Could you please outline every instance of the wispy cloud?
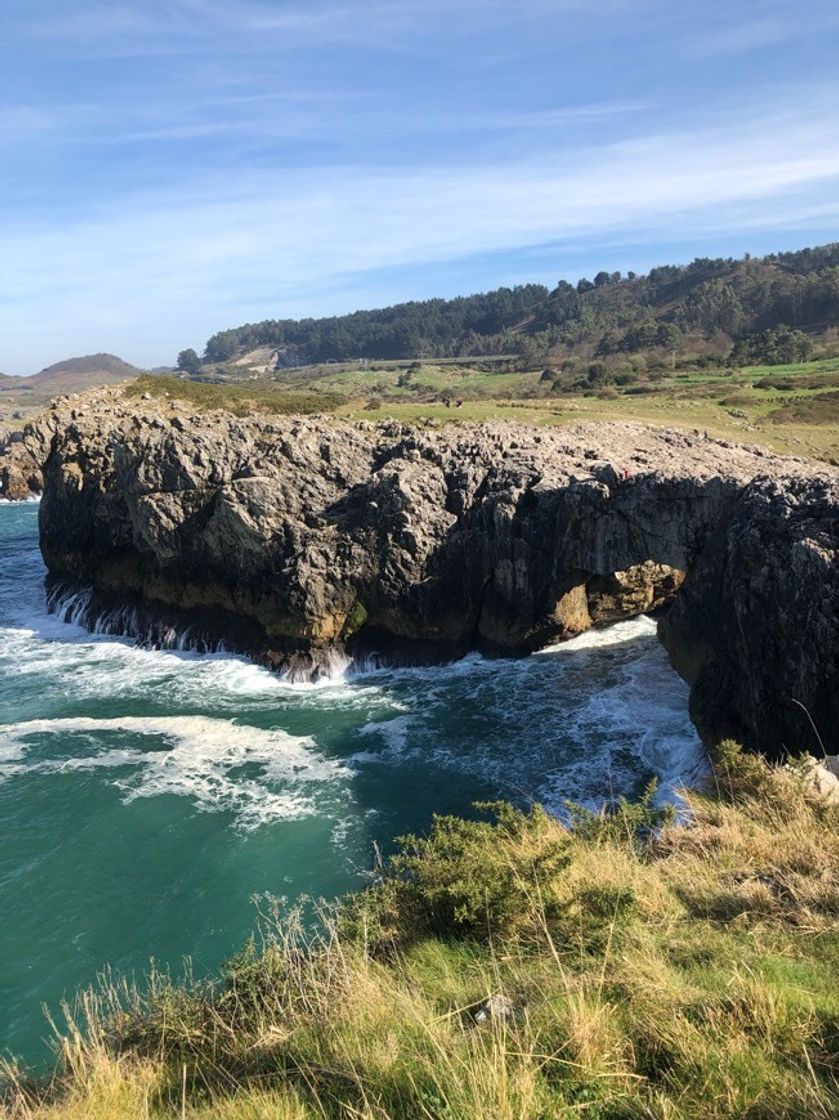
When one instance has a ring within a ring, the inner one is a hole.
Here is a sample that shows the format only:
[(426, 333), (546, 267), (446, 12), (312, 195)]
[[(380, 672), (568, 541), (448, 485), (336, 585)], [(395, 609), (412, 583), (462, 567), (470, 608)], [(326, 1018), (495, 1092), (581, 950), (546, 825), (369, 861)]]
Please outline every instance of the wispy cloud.
[[(310, 0), (306, 3), (259, 3), (254, 0), (172, 0), (164, 5), (155, 0), (129, 0), (115, 4), (80, 2), (67, 11), (33, 15), (24, 24), (30, 33), (80, 46), (86, 44), (103, 53), (144, 55), (194, 50), (220, 33), (227, 34), (225, 49), (260, 51), (283, 49), (308, 44), (324, 47), (330, 44), (362, 43), (367, 49), (400, 47), (410, 49), (418, 36), (439, 40), (441, 20), (449, 36), (458, 30), (475, 34), (485, 24), (497, 21), (514, 26), (521, 20), (541, 14), (555, 18), (585, 10), (586, 0), (518, 0), (514, 11), (506, 0)], [(624, 9), (628, 0), (601, 0), (603, 14)]]
[(48, 107), (40, 107), (21, 105), (0, 108), (0, 137), (7, 139), (25, 138), (37, 134), (49, 133), (59, 127), (63, 115)]
[(550, 135), (566, 127), (601, 124), (643, 113), (650, 108), (649, 102), (623, 101), (559, 105), (543, 109), (515, 110), (508, 108), (451, 113), (445, 104), (425, 107), (422, 112), (400, 109), (373, 95), (343, 91), (290, 90), (233, 95), (207, 95), (201, 87), (194, 90), (184, 87), (179, 104), (173, 105), (171, 100), (122, 101), (113, 105), (65, 104), (27, 105), (0, 109), (0, 136), (24, 145), (26, 141), (82, 145), (89, 149), (106, 149), (116, 144), (180, 143), (228, 137), (239, 146), (256, 141), (266, 146), (282, 138), (314, 138), (336, 131), (337, 113), (341, 113), (343, 135), (391, 133), (398, 136), (454, 133), (479, 134), (488, 142), (494, 134), (544, 132)]
[(662, 0), (361, 0), (26, 0), (5, 13), (0, 136), (4, 144), (0, 236), (0, 368), (32, 368), (73, 349), (113, 349), (139, 361), (156, 362), (229, 323), (266, 315), (321, 313), (445, 289), (445, 277), (457, 277), (459, 289), (495, 286), (541, 260), (554, 278), (559, 271), (558, 244), (600, 265), (610, 247), (645, 240), (644, 261), (668, 257), (667, 246), (723, 231), (721, 244), (743, 249), (741, 232), (829, 228), (839, 195), (839, 97), (832, 44), (839, 21), (835, 0), (809, 0), (803, 15), (790, 0), (710, 0), (698, 6)]
[(763, 9), (743, 19), (720, 19), (716, 26), (702, 30), (690, 40), (689, 48), (692, 53), (703, 55), (732, 55), (755, 51), (801, 38), (820, 35), (839, 28), (839, 10), (833, 0), (826, 4), (821, 0), (816, 0), (805, 10), (797, 5), (793, 7), (785, 3), (759, 6)]
[(839, 123), (808, 121), (790, 112), (741, 120), (736, 127), (657, 134), (579, 153), (573, 167), (557, 155), (503, 166), (427, 167), (418, 172), (326, 168), (282, 176), (243, 174), (181, 186), (175, 191), (126, 198), (67, 228), (35, 226), (0, 235), (0, 251), (14, 280), (0, 294), (0, 333), (31, 339), (48, 321), (52, 338), (89, 338), (89, 346), (111, 345), (114, 338), (137, 340), (130, 356), (151, 362), (167, 356), (140, 346), (150, 321), (171, 346), (193, 342), (242, 316), (251, 317), (319, 311), (324, 290), (345, 305), (359, 281), (377, 270), (413, 268), (511, 248), (590, 236), (673, 236), (677, 232), (750, 227), (767, 229), (808, 219), (814, 208), (823, 215), (839, 184)]
[(68, 11), (33, 17), (28, 24), (31, 30), (58, 38), (99, 39), (112, 36), (128, 36), (153, 34), (165, 28), (165, 23), (156, 16), (153, 7), (130, 4), (88, 4), (80, 3)]

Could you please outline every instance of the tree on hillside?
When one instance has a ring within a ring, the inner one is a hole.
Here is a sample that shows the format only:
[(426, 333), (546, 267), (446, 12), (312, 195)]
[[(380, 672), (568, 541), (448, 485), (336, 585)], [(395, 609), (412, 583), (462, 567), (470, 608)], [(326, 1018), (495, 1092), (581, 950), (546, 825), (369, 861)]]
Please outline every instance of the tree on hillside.
[[(432, 298), (320, 319), (270, 319), (219, 332), (207, 341), (203, 361), (222, 365), (241, 354), (265, 345), (278, 350), (282, 366), (362, 358), (383, 360), (519, 354), (526, 368), (544, 368), (547, 356), (578, 349), (587, 357), (679, 348), (703, 353), (712, 347), (717, 360), (728, 354), (733, 344), (784, 324), (785, 331), (798, 329), (814, 339), (839, 324), (839, 243), (750, 261), (727, 258), (698, 258), (687, 265), (662, 265), (642, 276), (629, 272), (624, 283), (620, 272), (597, 271), (594, 281), (583, 276), (575, 286), (562, 279), (551, 292), (541, 284), (518, 285), (451, 299)], [(769, 347), (779, 355), (807, 350), (801, 338), (774, 338)], [(521, 353), (521, 337), (531, 339), (535, 345)]]
[(804, 361), (810, 357), (812, 352), (812, 341), (801, 331), (792, 329), (780, 324), (778, 327), (750, 335), (739, 341), (732, 350), (729, 361), (733, 365), (760, 364), (785, 364)]
[(201, 368), (201, 361), (196, 351), (192, 348), (187, 348), (179, 353), (177, 359), (177, 367), (180, 371), (191, 374), (196, 374), (200, 372)]

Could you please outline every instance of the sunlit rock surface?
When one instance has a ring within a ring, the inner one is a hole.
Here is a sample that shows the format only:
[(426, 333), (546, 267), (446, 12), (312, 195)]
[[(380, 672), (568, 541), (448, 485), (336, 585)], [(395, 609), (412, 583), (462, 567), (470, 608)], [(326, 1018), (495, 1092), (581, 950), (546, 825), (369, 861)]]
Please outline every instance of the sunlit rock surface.
[(135, 627), (188, 624), (279, 668), (314, 675), (338, 650), (418, 660), (457, 656), (471, 649), (518, 654), (605, 623), (671, 604), (660, 633), (676, 668), (692, 685), (692, 715), (706, 741), (729, 733), (771, 754), (814, 747), (814, 726), (827, 741), (837, 736), (839, 472), (764, 451), (637, 424), (580, 424), (566, 428), (544, 428), (500, 422), (421, 431), (398, 424), (201, 413), (172, 401), (131, 401), (112, 388), (56, 404), (46, 420), (28, 429), (27, 444), (45, 461), (40, 544), (53, 577), (93, 585), (91, 612), (131, 604)]

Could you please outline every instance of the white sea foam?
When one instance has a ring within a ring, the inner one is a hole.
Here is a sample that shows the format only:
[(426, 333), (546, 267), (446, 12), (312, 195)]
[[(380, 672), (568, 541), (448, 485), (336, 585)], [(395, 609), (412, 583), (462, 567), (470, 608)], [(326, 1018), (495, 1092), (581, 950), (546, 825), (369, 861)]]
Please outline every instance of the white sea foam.
[[(5, 767), (22, 759), (25, 753), (24, 748), (21, 744), (11, 740), (4, 742), (0, 741), (0, 767)], [(4, 771), (0, 768), (0, 777)]]
[[(391, 756), (404, 754), (408, 745), (408, 741), (411, 724), (411, 716), (402, 715), (387, 720), (370, 722), (357, 729), (356, 734), (362, 736), (379, 736), (385, 740), (387, 754)], [(351, 759), (358, 761), (362, 758), (366, 760), (379, 760), (384, 756), (368, 752), (352, 755)]]
[[(381, 742), (380, 750), (366, 746), (347, 757), (349, 766), (417, 764), (463, 776), (469, 774), (497, 788), (498, 795), (539, 801), (560, 813), (566, 800), (576, 800), (593, 807), (636, 789), (650, 775), (659, 778), (658, 800), (679, 802), (678, 787), (695, 782), (706, 769), (705, 752), (687, 716), (687, 687), (673, 674), (655, 637), (655, 622), (641, 618), (558, 645), (527, 659), (490, 661), (475, 656), (435, 670), (396, 670), (393, 678), (410, 675), (414, 693), (406, 714), (371, 721), (356, 730), (356, 735)], [(450, 712), (444, 730), (437, 726), (436, 711)], [(452, 723), (451, 707), (458, 706), (457, 722)]]
[(656, 622), (647, 616), (643, 615), (599, 629), (592, 629), (561, 643), (548, 646), (537, 652), (535, 656), (560, 653), (571, 654), (584, 650), (604, 648), (622, 644), (642, 637), (655, 636), (657, 628)]
[[(317, 808), (306, 787), (329, 784), (352, 777), (352, 771), (338, 761), (327, 759), (315, 749), (312, 738), (290, 735), (281, 730), (239, 725), (227, 720), (198, 716), (174, 716), (166, 717), (122, 717), (107, 719), (80, 717), (32, 720), (0, 727), (0, 739), (16, 760), (24, 758), (34, 736), (60, 735), (64, 750), (67, 735), (84, 735), (94, 746), (94, 754), (34, 760), (29, 766), (14, 765), (13, 772), (61, 773), (98, 769), (135, 768), (135, 774), (114, 779), (127, 801), (166, 794), (189, 796), (200, 810), (232, 810), (241, 826), (251, 828), (268, 821), (311, 815)], [(113, 748), (102, 741), (114, 736), (156, 737), (165, 741), (168, 749), (140, 750), (132, 746)], [(243, 776), (234, 772), (247, 765), (258, 770), (258, 776)]]
[[(402, 668), (352, 663), (336, 656), (329, 672), (315, 683), (291, 681), (231, 655), (144, 649), (110, 634), (97, 635), (46, 612), (41, 581), (44, 570), (36, 547), (23, 547), (12, 553), (0, 582), (15, 591), (0, 604), (4, 620), (2, 670), (22, 715), (53, 714), (108, 702), (117, 716), (114, 720), (44, 720), (12, 725), (18, 738), (0, 746), (0, 775), (21, 774), (35, 767), (100, 772), (132, 798), (172, 792), (190, 796), (200, 808), (231, 809), (241, 823), (314, 812), (312, 791), (317, 788), (318, 812), (328, 813), (329, 793), (363, 767), (393, 767), (395, 783), (401, 767), (428, 768), (506, 796), (540, 800), (554, 808), (571, 798), (593, 804), (636, 788), (644, 776), (658, 775), (661, 798), (674, 799), (679, 783), (695, 781), (705, 768), (705, 755), (687, 716), (687, 688), (673, 673), (655, 637), (655, 622), (642, 617), (588, 633), (524, 659), (486, 659), (475, 653), (447, 665)], [(72, 757), (43, 759), (44, 743), (28, 751), (38, 727), (72, 736)], [(311, 733), (321, 736), (321, 727), (335, 751), (348, 751), (343, 763), (328, 759), (316, 749)], [(245, 726), (251, 723), (302, 727), (309, 737)], [(147, 750), (141, 740), (149, 735), (164, 739), (168, 750)], [(120, 710), (149, 710), (172, 715), (118, 717)]]

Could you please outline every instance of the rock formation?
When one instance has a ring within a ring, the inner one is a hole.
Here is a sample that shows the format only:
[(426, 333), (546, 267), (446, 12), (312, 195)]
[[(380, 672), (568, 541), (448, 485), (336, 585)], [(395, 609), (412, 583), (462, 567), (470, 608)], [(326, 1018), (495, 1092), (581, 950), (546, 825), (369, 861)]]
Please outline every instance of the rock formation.
[(175, 402), (130, 401), (111, 388), (55, 405), (47, 420), (29, 429), (26, 442), (44, 461), (45, 488), (41, 511), (41, 548), (53, 579), (95, 588), (87, 617), (131, 606), (119, 625), (159, 636), (166, 627), (192, 625), (194, 635), (216, 636), (275, 667), (315, 674), (337, 649), (415, 659), (453, 657), (475, 648), (491, 653), (521, 653), (601, 624), (674, 602), (660, 632), (675, 667), (692, 685), (691, 713), (706, 741), (730, 734), (772, 755), (813, 746), (815, 726), (827, 741), (838, 734), (839, 579), (836, 562), (839, 472), (763, 451), (630, 423), (542, 429), (508, 422), (418, 430), (397, 424), (199, 413)]
[(28, 445), (23, 441), (23, 431), (0, 429), (0, 498), (14, 501), (27, 499), (41, 493), (42, 479), (39, 462)]

